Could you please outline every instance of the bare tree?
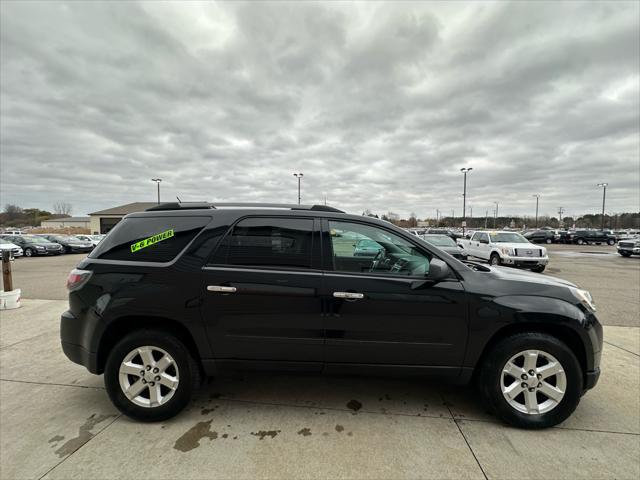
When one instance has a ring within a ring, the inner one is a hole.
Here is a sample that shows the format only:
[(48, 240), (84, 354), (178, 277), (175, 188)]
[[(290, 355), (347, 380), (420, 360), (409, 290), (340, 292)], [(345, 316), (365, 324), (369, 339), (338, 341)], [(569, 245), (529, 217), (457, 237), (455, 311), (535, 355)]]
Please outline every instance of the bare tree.
[(72, 206), (70, 203), (64, 202), (56, 202), (53, 206), (54, 212), (55, 214), (60, 215), (70, 215), (70, 214), (72, 210)]
[(5, 207), (5, 212), (7, 215), (7, 219), (12, 220), (18, 217), (22, 212), (22, 208), (16, 205), (12, 204), (7, 204)]

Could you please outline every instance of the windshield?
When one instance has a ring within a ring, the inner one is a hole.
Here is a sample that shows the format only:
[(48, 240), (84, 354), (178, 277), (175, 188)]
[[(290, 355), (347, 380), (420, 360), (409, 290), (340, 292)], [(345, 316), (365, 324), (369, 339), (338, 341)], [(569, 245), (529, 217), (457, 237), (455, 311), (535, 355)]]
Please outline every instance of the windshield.
[(423, 239), (433, 245), (438, 246), (449, 247), (453, 247), (457, 246), (454, 240), (449, 237), (445, 235), (423, 235)]
[(11, 242), (5, 240), (0, 238), (0, 244), (11, 244)]
[(489, 233), (491, 243), (529, 243), (529, 241), (520, 234), (518, 233), (504, 232), (499, 233)]

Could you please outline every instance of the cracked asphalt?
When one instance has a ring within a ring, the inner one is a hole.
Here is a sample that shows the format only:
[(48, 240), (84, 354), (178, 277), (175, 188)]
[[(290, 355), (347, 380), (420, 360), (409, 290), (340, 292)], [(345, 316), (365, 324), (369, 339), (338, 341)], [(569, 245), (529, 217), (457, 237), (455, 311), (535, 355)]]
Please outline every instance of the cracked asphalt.
[(472, 389), (414, 379), (280, 374), (247, 374), (209, 379), (185, 412), (170, 421), (153, 424), (136, 423), (120, 415), (107, 398), (101, 378), (68, 361), (59, 347), (59, 315), (67, 305), (51, 282), (62, 282), (80, 256), (18, 260), (14, 264), (16, 286), (24, 289), (23, 308), (0, 312), (0, 478), (56, 479), (83, 478), (403, 478), (640, 478), (640, 336), (638, 306), (640, 302), (640, 261), (610, 255), (609, 247), (591, 247), (583, 254), (574, 246), (553, 246), (549, 274), (567, 278), (592, 291), (606, 327), (601, 379), (598, 386), (587, 394), (572, 417), (557, 427), (543, 431), (527, 431), (509, 428), (484, 411)]

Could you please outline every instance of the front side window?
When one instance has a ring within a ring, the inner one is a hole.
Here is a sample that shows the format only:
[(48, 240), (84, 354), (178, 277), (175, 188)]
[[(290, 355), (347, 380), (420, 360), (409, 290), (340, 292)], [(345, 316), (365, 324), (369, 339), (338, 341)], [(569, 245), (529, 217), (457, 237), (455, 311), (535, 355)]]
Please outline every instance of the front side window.
[(430, 257), (408, 241), (397, 235), (380, 228), (356, 223), (333, 221), (329, 221), (330, 234), (333, 260), (333, 269), (337, 271), (357, 273), (368, 273), (404, 276), (415, 276), (424, 277), (429, 271), (429, 265)]
[(313, 234), (313, 220), (297, 218), (273, 218), (261, 217), (259, 218), (248, 218), (238, 222), (230, 234), (223, 241), (214, 258), (214, 263), (220, 263), (244, 266), (299, 268), (312, 268)]

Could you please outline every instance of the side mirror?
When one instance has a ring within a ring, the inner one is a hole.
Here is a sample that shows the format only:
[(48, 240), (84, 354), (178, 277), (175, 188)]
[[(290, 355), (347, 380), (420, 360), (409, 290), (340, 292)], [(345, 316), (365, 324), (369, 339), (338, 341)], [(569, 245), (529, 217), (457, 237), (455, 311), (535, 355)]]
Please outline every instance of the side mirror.
[(450, 277), (451, 271), (448, 265), (443, 261), (437, 258), (433, 258), (430, 263), (429, 268), (429, 272), (427, 278), (435, 282), (437, 282), (446, 278)]

